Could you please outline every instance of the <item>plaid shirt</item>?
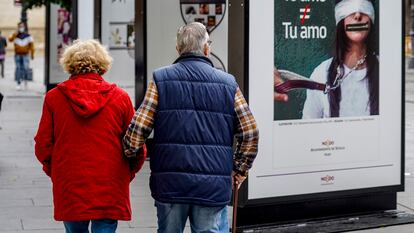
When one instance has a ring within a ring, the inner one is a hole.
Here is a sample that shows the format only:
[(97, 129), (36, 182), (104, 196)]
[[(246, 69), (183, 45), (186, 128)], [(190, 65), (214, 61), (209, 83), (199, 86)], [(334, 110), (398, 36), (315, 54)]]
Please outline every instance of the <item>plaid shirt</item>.
[[(235, 135), (237, 143), (235, 152), (234, 153), (234, 161), (233, 170), (243, 174), (247, 172), (252, 166), (252, 164), (257, 154), (259, 134), (255, 120), (243, 95), (238, 87), (235, 96), (234, 110), (237, 116), (237, 130)], [(152, 80), (150, 83), (144, 99), (141, 105), (134, 116), (123, 140), (124, 147), (126, 156), (130, 157), (135, 155), (139, 148), (143, 146), (147, 137), (149, 136), (153, 129), (154, 121), (154, 115), (156, 111), (158, 103), (158, 92), (155, 84)]]

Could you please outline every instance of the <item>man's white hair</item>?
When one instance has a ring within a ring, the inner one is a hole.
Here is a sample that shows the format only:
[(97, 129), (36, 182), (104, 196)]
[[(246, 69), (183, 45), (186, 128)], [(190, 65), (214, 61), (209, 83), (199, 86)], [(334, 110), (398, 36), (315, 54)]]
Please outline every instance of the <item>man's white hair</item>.
[(202, 24), (197, 22), (193, 22), (179, 28), (177, 34), (176, 41), (179, 54), (190, 53), (203, 54), (203, 50), (205, 45), (208, 41), (209, 37), (206, 27)]

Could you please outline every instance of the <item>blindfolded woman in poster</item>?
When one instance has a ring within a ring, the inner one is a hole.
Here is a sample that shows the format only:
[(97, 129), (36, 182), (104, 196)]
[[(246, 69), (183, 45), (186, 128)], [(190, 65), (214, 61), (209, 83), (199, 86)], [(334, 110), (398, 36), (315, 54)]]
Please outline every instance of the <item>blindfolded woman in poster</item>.
[(309, 119), (333, 117), (349, 117), (379, 115), (379, 64), (375, 48), (378, 35), (375, 34), (374, 26), (375, 20), (375, 11), (372, 1), (368, 0), (337, 0), (335, 8), (336, 30), (336, 35), (335, 48), (333, 57), (321, 63), (313, 72), (310, 79), (319, 83), (325, 83), (326, 87), (325, 92), (314, 90), (308, 90), (303, 112), (303, 119)]

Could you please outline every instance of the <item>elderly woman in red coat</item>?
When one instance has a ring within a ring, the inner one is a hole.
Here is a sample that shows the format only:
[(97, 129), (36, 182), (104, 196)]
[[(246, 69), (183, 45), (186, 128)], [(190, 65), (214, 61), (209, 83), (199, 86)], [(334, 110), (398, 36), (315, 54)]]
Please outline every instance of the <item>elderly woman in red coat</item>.
[(107, 51), (100, 43), (94, 40), (76, 40), (74, 44), (66, 49), (60, 61), (64, 70), (70, 74), (70, 78), (47, 93), (44, 102), (43, 111), (35, 141), (35, 152), (38, 159), (42, 164), (46, 174), (51, 177), (53, 185), (54, 217), (57, 221), (63, 221), (67, 233), (87, 233), (91, 221), (92, 232), (97, 233), (101, 232), (110, 233), (115, 232), (118, 220), (131, 220), (131, 213), (129, 185), (135, 174), (141, 167), (145, 157), (145, 149), (133, 160), (124, 157), (121, 141), (134, 113), (134, 109), (127, 93), (115, 85), (105, 81), (102, 76), (110, 67), (112, 60)]

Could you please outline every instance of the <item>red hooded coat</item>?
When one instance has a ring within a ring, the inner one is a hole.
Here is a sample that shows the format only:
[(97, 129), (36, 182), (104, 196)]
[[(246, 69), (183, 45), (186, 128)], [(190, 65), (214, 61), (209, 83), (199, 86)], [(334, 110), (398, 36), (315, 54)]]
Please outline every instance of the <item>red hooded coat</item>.
[(73, 76), (47, 93), (44, 102), (43, 111), (35, 141), (35, 152), (47, 175), (51, 177), (53, 185), (54, 216), (57, 221), (75, 221), (99, 219), (130, 220), (131, 216), (129, 185), (135, 174), (141, 167), (145, 159), (145, 147), (134, 160), (129, 160), (124, 156), (121, 141), (134, 113), (134, 109), (127, 93), (115, 85), (107, 82), (97, 74), (92, 73)]

